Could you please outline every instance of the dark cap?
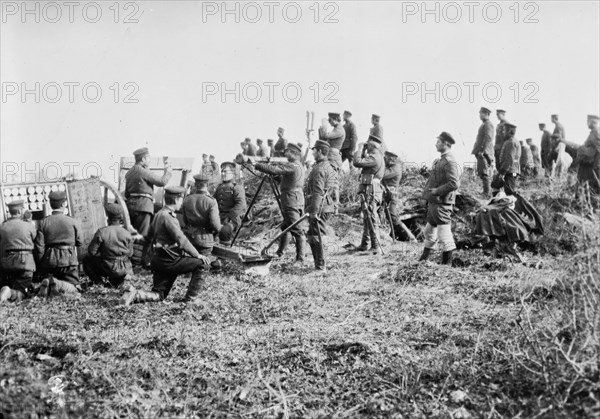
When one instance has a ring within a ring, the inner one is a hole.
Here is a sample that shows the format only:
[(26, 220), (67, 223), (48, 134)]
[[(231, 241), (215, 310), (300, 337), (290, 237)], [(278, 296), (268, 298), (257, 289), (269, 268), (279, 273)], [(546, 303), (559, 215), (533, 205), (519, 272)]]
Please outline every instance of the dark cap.
[(528, 142), (532, 142), (533, 141), (532, 138), (528, 138), (524, 141)]
[(119, 204), (113, 203), (108, 203), (105, 207), (105, 211), (108, 218), (115, 219), (122, 218), (123, 214), (122, 213), (121, 207)]
[(515, 129), (517, 128), (516, 125), (513, 124), (509, 122), (505, 122), (504, 126), (507, 128), (511, 128)]
[(325, 141), (321, 140), (317, 140), (312, 148), (313, 149), (318, 148), (324, 151), (329, 151), (330, 147), (329, 143)]
[(558, 114), (553, 114), (552, 113), (551, 118), (558, 118)]
[(588, 115), (587, 118), (589, 120), (600, 120), (600, 117), (597, 115)]
[(135, 156), (143, 156), (149, 154), (149, 149), (146, 147), (142, 147), (144, 148), (140, 148), (134, 151), (133, 154)]
[(302, 150), (300, 146), (298, 144), (290, 142), (287, 146), (286, 149), (287, 150), (291, 150), (300, 153), (302, 152)]
[(490, 109), (489, 109), (485, 107), (481, 107), (479, 112), (484, 113), (489, 115), (491, 113)]
[(210, 177), (208, 174), (204, 173), (200, 173), (193, 176), (193, 178), (196, 183), (206, 183), (210, 181)]
[(247, 142), (251, 142), (251, 138), (247, 137), (246, 137), (244, 141)]
[(455, 141), (453, 137), (447, 132), (442, 132), (437, 138), (447, 143), (452, 145), (455, 144)]
[(216, 157), (213, 155), (211, 155), (208, 157), (213, 159)]
[(376, 114), (372, 114), (372, 118), (380, 119), (380, 116)]
[(9, 210), (22, 209), (24, 206), (24, 200), (17, 200), (7, 203), (7, 208), (8, 206)]
[(388, 157), (395, 158), (399, 157), (398, 156), (398, 155), (394, 153), (389, 151), (385, 151), (384, 155)]
[(376, 142), (374, 143), (382, 144), (382, 141), (378, 136), (374, 135), (369, 135), (368, 140), (369, 141)]
[(352, 116), (352, 113), (350, 111), (346, 110), (342, 113), (349, 115), (347, 116)]
[(262, 144), (263, 142), (263, 140), (262, 139), (258, 139), (256, 140), (257, 144)]
[(506, 112), (505, 110), (501, 109), (497, 109), (496, 112), (497, 113), (505, 114)]
[(547, 125), (544, 123), (539, 123), (538, 125), (541, 127), (545, 127)]
[(339, 120), (340, 118), (340, 114), (338, 113), (330, 112), (329, 114), (328, 112), (328, 117), (330, 118)]
[(171, 195), (174, 196), (182, 196), (185, 191), (185, 188), (181, 186), (173, 185), (169, 185), (164, 188), (165, 194)]
[(206, 154), (202, 154), (202, 157), (208, 157), (208, 155)]
[(267, 142), (269, 144), (273, 144), (274, 140), (272, 139), (268, 139)]
[(58, 191), (53, 191), (49, 193), (49, 200), (55, 202), (63, 202), (65, 199), (66, 201), (66, 192), (64, 191), (60, 191), (56, 190)]
[(236, 166), (235, 163), (231, 162), (223, 162), (220, 166), (221, 170), (228, 169), (235, 170)]

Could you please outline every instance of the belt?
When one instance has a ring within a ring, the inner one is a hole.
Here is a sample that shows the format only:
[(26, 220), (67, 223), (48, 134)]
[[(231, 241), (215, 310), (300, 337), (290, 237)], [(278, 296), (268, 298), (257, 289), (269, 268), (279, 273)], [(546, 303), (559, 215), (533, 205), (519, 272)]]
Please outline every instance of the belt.
[(32, 253), (33, 251), (33, 249), (9, 249), (5, 252), (10, 254), (13, 253)]
[(73, 244), (50, 244), (46, 245), (47, 248), (66, 249), (71, 249), (75, 247), (75, 245)]
[(170, 250), (176, 248), (178, 248), (179, 245), (176, 243), (169, 245), (159, 243), (155, 243), (154, 246), (155, 249), (161, 249)]
[(131, 193), (130, 192), (129, 197), (144, 197), (150, 199), (154, 199), (154, 198), (152, 194), (144, 193)]

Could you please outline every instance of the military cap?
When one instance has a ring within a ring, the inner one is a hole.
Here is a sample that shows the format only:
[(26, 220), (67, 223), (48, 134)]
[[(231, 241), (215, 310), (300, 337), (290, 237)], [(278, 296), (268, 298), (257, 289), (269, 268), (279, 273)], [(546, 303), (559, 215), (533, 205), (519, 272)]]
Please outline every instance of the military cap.
[(378, 136), (373, 135), (369, 135), (368, 140), (368, 141), (372, 141), (381, 145), (382, 141)]
[(544, 123), (539, 123), (538, 125), (541, 127), (545, 127), (547, 125)]
[(384, 155), (388, 157), (397, 158), (398, 156), (398, 155), (394, 153), (389, 151), (385, 151)]
[(349, 115), (347, 116), (352, 116), (352, 113), (350, 111), (346, 110), (342, 113)]
[(235, 163), (231, 162), (223, 162), (220, 166), (221, 170), (226, 169), (236, 170), (235, 169), (236, 167)]
[(339, 121), (340, 117), (340, 114), (338, 113), (330, 112), (329, 114), (328, 112), (328, 117), (334, 119), (338, 119)]
[(185, 191), (185, 188), (181, 186), (173, 185), (169, 185), (164, 188), (165, 194), (176, 196), (182, 196)]
[(446, 132), (442, 132), (437, 138), (450, 144), (455, 144), (455, 142), (454, 138), (450, 134)]
[(53, 191), (49, 193), (49, 200), (52, 201), (57, 202), (61, 202), (65, 200), (66, 198), (66, 192), (57, 190), (58, 191)]
[(515, 129), (517, 128), (516, 125), (513, 124), (509, 122), (505, 122), (504, 126), (507, 128), (511, 128)]
[(245, 142), (251, 142), (251, 138), (247, 137), (245, 138)]
[(302, 149), (301, 148), (298, 144), (290, 142), (291, 143), (288, 143), (286, 150), (290, 150), (295, 151), (299, 153), (301, 153)]
[(206, 154), (202, 154), (202, 157), (208, 157), (208, 155)]
[(283, 131), (281, 132), (285, 131), (284, 128), (280, 127), (278, 127), (278, 131)]
[(506, 112), (506, 111), (502, 109), (498, 109), (497, 108), (496, 113), (505, 114)]
[(149, 149), (146, 147), (142, 147), (144, 148), (140, 148), (134, 151), (133, 154), (135, 156), (141, 156), (149, 154)]
[(7, 207), (9, 208), (9, 211), (15, 209), (22, 209), (24, 206), (24, 200), (17, 200), (7, 203)]
[(325, 141), (321, 140), (317, 140), (312, 148), (313, 149), (318, 148), (327, 151), (329, 151), (330, 147), (329, 143)]
[(376, 114), (372, 114), (372, 118), (380, 119), (380, 116)]
[(257, 144), (262, 144), (263, 142), (263, 140), (262, 139), (258, 139), (256, 140)]
[(484, 107), (481, 107), (480, 110), (481, 113), (484, 113), (489, 115), (491, 112), (488, 108)]
[(267, 142), (269, 144), (273, 144), (274, 140), (272, 139), (268, 139)]
[(528, 138), (524, 141), (528, 142), (532, 142), (533, 141), (532, 138)]
[(553, 114), (552, 113), (551, 118), (558, 118), (558, 114)]
[(600, 117), (596, 115), (589, 115), (587, 116), (588, 120), (600, 120)]
[(200, 183), (205, 183), (210, 181), (210, 177), (208, 174), (204, 173), (200, 173), (193, 176), (195, 182)]
[(105, 207), (105, 211), (107, 216), (112, 219), (121, 218), (122, 218), (122, 212), (121, 207), (119, 204), (113, 203), (108, 203)]

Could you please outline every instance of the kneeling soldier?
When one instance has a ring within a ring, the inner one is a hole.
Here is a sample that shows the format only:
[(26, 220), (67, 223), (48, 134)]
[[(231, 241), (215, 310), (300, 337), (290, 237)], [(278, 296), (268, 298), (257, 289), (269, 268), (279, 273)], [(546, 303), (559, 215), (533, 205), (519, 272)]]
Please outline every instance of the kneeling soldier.
[(440, 158), (435, 160), (423, 192), (423, 198), (428, 201), (427, 212), (427, 223), (424, 233), (425, 242), (423, 252), (419, 260), (422, 261), (427, 259), (439, 239), (443, 252), (441, 264), (452, 265), (452, 255), (455, 245), (451, 229), (451, 222), (452, 208), (455, 201), (456, 192), (459, 186), (459, 174), (458, 165), (450, 150), (455, 141), (449, 133), (443, 132), (437, 137), (436, 149), (441, 154)]
[(221, 164), (221, 175), (222, 183), (218, 186), (214, 195), (218, 205), (218, 211), (222, 227), (219, 234), (220, 243), (225, 246), (229, 246), (235, 233), (241, 224), (246, 208), (246, 201), (245, 192), (243, 184), (235, 182), (235, 171), (236, 167), (235, 163), (229, 162), (225, 162)]
[(88, 247), (88, 253), (83, 261), (83, 266), (86, 273), (94, 284), (104, 284), (108, 286), (117, 287), (121, 288), (125, 285), (126, 279), (130, 279), (132, 273), (132, 267), (130, 259), (133, 254), (133, 238), (130, 232), (122, 226), (123, 216), (121, 208), (118, 204), (111, 203), (106, 205), (105, 209), (108, 219), (108, 226), (98, 229)]
[(48, 295), (50, 290), (54, 294), (66, 294), (79, 292), (79, 265), (77, 247), (82, 245), (79, 222), (64, 213), (67, 206), (65, 191), (54, 191), (49, 193), (49, 198), (52, 214), (43, 219), (39, 224), (35, 244), (35, 254), (38, 265), (43, 276), (50, 275), (42, 280), (39, 295), (43, 297)]
[(178, 275), (188, 273), (192, 274), (185, 298), (186, 302), (196, 303), (202, 282), (204, 269), (210, 262), (207, 256), (201, 255), (185, 236), (181, 229), (175, 213), (182, 207), (184, 188), (177, 186), (167, 186), (165, 190), (164, 200), (165, 205), (155, 216), (151, 224), (149, 240), (154, 244), (155, 250), (151, 263), (153, 274), (153, 287), (151, 291), (136, 290), (133, 286), (129, 286), (128, 291), (121, 297), (120, 304), (128, 305), (134, 302), (159, 302), (167, 297)]
[(335, 185), (337, 173), (328, 159), (330, 145), (326, 142), (321, 140), (317, 140), (313, 148), (313, 156), (315, 163), (309, 175), (305, 188), (306, 210), (309, 215), (309, 225), (307, 239), (312, 252), (316, 270), (326, 270), (324, 248), (322, 238), (327, 232), (326, 227), (326, 221), (330, 217), (334, 210), (334, 204), (328, 192), (332, 192)]
[(11, 217), (0, 226), (0, 287), (0, 303), (11, 300), (19, 301), (26, 297), (31, 290), (32, 277), (36, 267), (33, 255), (34, 243), (36, 232), (34, 225), (21, 219), (24, 201), (18, 200), (7, 204)]

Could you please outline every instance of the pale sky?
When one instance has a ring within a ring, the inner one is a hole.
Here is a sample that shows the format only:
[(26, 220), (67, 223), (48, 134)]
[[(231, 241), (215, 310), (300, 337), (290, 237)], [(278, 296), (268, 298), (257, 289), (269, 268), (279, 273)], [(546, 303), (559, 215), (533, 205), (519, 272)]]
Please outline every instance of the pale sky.
[[(117, 17), (114, 2), (77, 2), (70, 19), (68, 5), (24, 2), (33, 13), (23, 14), (22, 2), (2, 1), (0, 68), (3, 94), (0, 111), (0, 158), (4, 166), (8, 161), (31, 169), (38, 163), (97, 162), (105, 178), (111, 178), (110, 166), (122, 156), (130, 156), (134, 149), (147, 145), (154, 156), (195, 157), (198, 169), (202, 153), (215, 154), (219, 162), (234, 157), (243, 138), (275, 138), (278, 125), (286, 128), (286, 137), (294, 142), (305, 141), (305, 111), (316, 111), (316, 127), (327, 112), (352, 110), (360, 139), (367, 139), (371, 113), (381, 114), (385, 143), (407, 161), (430, 164), (435, 157), (435, 137), (444, 129), (458, 139), (453, 151), (460, 161), (474, 160), (469, 156), (479, 124), (478, 107), (506, 108), (508, 119), (518, 126), (518, 139), (532, 138), (539, 144), (538, 122), (546, 122), (551, 131), (550, 114), (558, 113), (566, 128), (567, 139), (581, 144), (587, 136), (586, 115), (600, 113), (600, 1), (474, 2), (470, 22), (468, 2), (426, 2), (431, 13), (423, 15), (422, 2), (364, 1), (319, 2), (286, 2), (226, 3), (233, 12), (222, 16), (222, 2), (170, 1), (121, 2)], [(240, 84), (238, 104), (234, 95), (207, 95), (214, 86), (235, 91), (236, 82)], [(402, 97), (411, 88), (434, 90), (439, 82), (439, 103), (432, 92), (423, 99), (419, 93)], [(21, 97), (23, 86), (35, 93), (39, 81), (39, 104), (34, 93)], [(99, 86), (103, 93), (96, 103), (87, 103), (96, 95), (94, 86)], [(103, 13), (95, 24), (97, 4)], [(124, 103), (127, 94), (138, 103)], [(73, 90), (73, 104), (69, 100), (69, 83)], [(269, 84), (273, 90), (273, 102), (269, 103)], [(273, 22), (269, 22), (269, 7), (273, 7)], [(82, 86), (91, 83), (84, 98)], [(55, 100), (58, 85), (63, 96)], [(325, 102), (327, 94), (337, 103)], [(263, 96), (257, 98), (257, 85)]]

